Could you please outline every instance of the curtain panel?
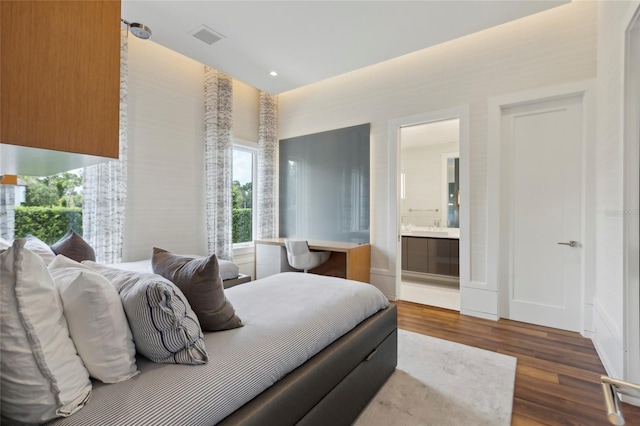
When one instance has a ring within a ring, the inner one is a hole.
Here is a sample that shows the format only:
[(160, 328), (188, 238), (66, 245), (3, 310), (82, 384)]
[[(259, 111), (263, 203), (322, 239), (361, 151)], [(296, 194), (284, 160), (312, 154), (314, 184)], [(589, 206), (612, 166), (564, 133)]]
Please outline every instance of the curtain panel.
[(277, 237), (276, 215), (277, 173), (277, 161), (278, 150), (277, 127), (278, 119), (277, 96), (261, 91), (260, 96), (259, 123), (258, 155), (257, 164), (258, 168), (257, 187), (257, 238), (261, 239)]
[(205, 65), (205, 169), (207, 244), (209, 254), (215, 254), (220, 259), (233, 260), (232, 239), (232, 180), (233, 158), (233, 81), (229, 76)]
[(0, 238), (10, 241), (14, 240), (15, 213), (15, 185), (3, 184), (0, 187)]
[(97, 262), (105, 263), (117, 263), (122, 261), (126, 201), (127, 197), (127, 89), (128, 69), (127, 61), (128, 51), (128, 31), (124, 28), (121, 32), (120, 76), (120, 109), (119, 132), (119, 159), (84, 168), (83, 179), (83, 238), (94, 248)]

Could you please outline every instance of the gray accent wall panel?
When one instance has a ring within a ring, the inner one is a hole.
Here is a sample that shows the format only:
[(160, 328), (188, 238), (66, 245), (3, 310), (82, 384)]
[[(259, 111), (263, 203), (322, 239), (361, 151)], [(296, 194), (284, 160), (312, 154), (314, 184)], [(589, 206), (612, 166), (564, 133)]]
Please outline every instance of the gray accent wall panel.
[(370, 205), (370, 123), (313, 134), (280, 140), (279, 157), (279, 222), (280, 236), (311, 239), (364, 243), (369, 243)]

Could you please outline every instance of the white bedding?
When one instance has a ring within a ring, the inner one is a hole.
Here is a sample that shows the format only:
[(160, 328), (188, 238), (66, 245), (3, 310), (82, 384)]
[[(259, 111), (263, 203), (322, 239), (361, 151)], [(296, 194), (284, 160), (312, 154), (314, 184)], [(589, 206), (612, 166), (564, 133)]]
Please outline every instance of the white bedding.
[[(119, 263), (108, 265), (117, 268), (130, 271), (148, 273), (153, 273), (151, 259), (147, 259), (145, 260)], [(224, 280), (237, 278), (239, 274), (239, 267), (233, 262), (225, 260), (218, 260), (219, 267), (221, 278)], [(203, 256), (192, 256), (198, 258)]]
[(244, 323), (245, 327), (219, 332), (205, 333), (205, 340), (210, 359), (206, 365), (154, 364), (142, 357), (138, 358), (138, 367), (142, 374), (124, 382), (110, 385), (95, 385), (91, 399), (82, 410), (68, 418), (57, 421), (56, 425), (81, 425), (94, 424), (117, 425), (209, 425), (219, 422), (367, 318), (390, 304), (385, 296), (373, 286), (343, 279), (300, 273), (283, 273), (227, 289), (226, 294)]

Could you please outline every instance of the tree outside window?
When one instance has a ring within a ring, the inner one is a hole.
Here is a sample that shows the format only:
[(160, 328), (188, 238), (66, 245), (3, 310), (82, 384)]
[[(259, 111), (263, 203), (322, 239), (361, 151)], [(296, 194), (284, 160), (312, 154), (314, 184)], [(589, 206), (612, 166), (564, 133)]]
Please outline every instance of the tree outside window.
[(26, 184), (26, 189), (23, 200), (17, 199), (15, 210), (14, 236), (18, 238), (28, 235), (33, 235), (48, 244), (53, 244), (66, 234), (70, 228), (82, 236), (82, 186), (83, 178), (81, 169), (45, 177), (19, 176), (20, 180)]
[(253, 183), (255, 172), (255, 149), (244, 146), (235, 145), (233, 152), (233, 174), (232, 197), (232, 241), (234, 244), (241, 243), (245, 243), (253, 241), (253, 216), (254, 212), (253, 207), (254, 202)]

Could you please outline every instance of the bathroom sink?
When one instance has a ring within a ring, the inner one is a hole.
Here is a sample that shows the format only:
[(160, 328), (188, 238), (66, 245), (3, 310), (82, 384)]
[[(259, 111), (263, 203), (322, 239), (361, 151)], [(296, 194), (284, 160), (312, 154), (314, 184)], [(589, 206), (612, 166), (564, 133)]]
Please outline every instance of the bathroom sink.
[(411, 225), (409, 225), (404, 227), (404, 230), (410, 231), (427, 232), (447, 232), (451, 230), (450, 228), (434, 227), (427, 227)]
[(414, 236), (436, 237), (448, 237), (449, 233), (446, 231), (425, 231), (417, 230), (419, 231), (414, 230), (409, 233)]

